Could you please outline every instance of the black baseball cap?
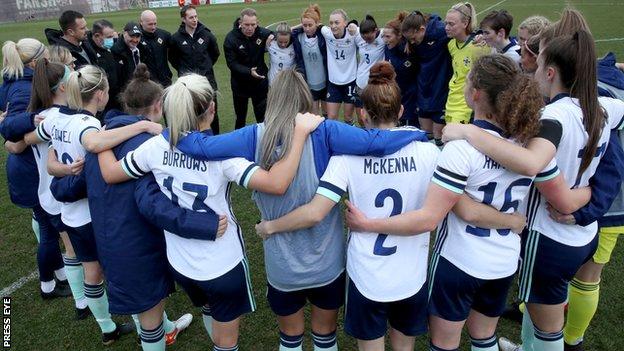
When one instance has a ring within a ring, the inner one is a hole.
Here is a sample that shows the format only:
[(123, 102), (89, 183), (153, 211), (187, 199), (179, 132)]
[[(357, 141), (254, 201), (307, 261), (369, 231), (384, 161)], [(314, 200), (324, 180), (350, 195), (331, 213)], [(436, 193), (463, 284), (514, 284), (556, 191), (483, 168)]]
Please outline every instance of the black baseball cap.
[(141, 30), (139, 26), (136, 22), (130, 21), (132, 22), (128, 22), (124, 27), (124, 31), (125, 31), (131, 36), (141, 36), (142, 34)]

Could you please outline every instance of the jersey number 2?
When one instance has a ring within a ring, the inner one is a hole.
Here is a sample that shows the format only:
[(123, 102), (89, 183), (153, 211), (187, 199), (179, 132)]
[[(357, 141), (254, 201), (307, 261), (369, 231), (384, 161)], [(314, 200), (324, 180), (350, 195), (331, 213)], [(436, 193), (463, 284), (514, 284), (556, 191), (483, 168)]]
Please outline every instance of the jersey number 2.
[[(375, 206), (378, 208), (384, 207), (385, 199), (390, 197), (393, 201), (393, 207), (390, 216), (399, 215), (402, 211), (402, 198), (399, 192), (394, 189), (387, 188), (383, 190), (376, 196), (375, 201)], [(373, 254), (381, 256), (387, 256), (391, 255), (395, 253), (397, 249), (396, 245), (392, 247), (385, 247), (383, 242), (387, 239), (388, 234), (379, 233), (377, 237), (374, 247)]]

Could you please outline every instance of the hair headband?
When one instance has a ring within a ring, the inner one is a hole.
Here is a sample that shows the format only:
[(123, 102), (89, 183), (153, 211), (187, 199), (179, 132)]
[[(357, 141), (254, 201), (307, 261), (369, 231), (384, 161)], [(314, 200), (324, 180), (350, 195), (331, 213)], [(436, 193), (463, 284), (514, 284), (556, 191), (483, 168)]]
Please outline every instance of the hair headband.
[(71, 70), (67, 67), (69, 66), (64, 65), (64, 74), (57, 84), (56, 84), (51, 88), (52, 92), (55, 92), (60, 86), (60, 85), (65, 83), (68, 81)]
[[(104, 77), (104, 73), (102, 72), (100, 72), (100, 78), (97, 84), (92, 87), (89, 89), (83, 91), (82, 89), (81, 92), (82, 93), (87, 93), (92, 91), (99, 87), (99, 86), (102, 82)], [(82, 75), (80, 71), (79, 73), (79, 77), (83, 76)]]
[(36, 53), (30, 58), (26, 61), (23, 62), (23, 64), (27, 64), (41, 57), (44, 53), (46, 48), (44, 44), (41, 43), (41, 44)]

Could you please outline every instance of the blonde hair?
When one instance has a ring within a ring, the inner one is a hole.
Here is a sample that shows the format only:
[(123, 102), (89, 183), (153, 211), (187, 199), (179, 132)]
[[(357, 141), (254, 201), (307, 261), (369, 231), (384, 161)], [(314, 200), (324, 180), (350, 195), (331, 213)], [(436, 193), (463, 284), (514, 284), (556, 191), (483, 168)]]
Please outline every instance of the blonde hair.
[[(291, 147), (293, 134), (295, 125), (295, 117), (297, 113), (303, 113), (311, 111), (313, 99), (307, 84), (305, 80), (301, 74), (292, 69), (288, 69), (278, 73), (272, 84), (267, 97), (267, 106), (265, 114), (265, 131), (261, 145), (261, 165), (264, 169), (268, 169), (287, 154)], [(276, 153), (277, 148), (281, 145), (280, 150)]]
[(189, 74), (178, 78), (176, 82), (167, 88), (164, 93), (163, 112), (169, 124), (170, 134), (170, 146), (175, 146), (181, 137), (181, 134), (187, 132), (194, 130), (198, 130), (200, 123), (203, 119), (207, 110), (214, 99), (215, 93), (209, 81), (205, 76), (196, 74)]
[(91, 101), (96, 92), (107, 89), (108, 87), (108, 83), (106, 73), (99, 67), (91, 65), (86, 65), (70, 74), (66, 87), (67, 101), (70, 108), (79, 110), (84, 108), (87, 103)]
[(275, 31), (276, 35), (286, 35), (290, 36), (291, 33), (291, 29), (287, 22), (280, 22), (277, 26)]
[(526, 29), (530, 37), (539, 34), (540, 31), (552, 23), (546, 17), (542, 16), (530, 16), (521, 22), (519, 26), (518, 25), (518, 30), (522, 29)]
[(330, 14), (330, 16), (333, 15), (337, 14), (342, 16), (345, 21), (348, 21), (348, 16), (345, 10), (341, 9), (334, 9)]
[(2, 75), (14, 78), (21, 78), (24, 74), (24, 67), (25, 65), (45, 56), (47, 52), (47, 49), (44, 44), (37, 40), (32, 38), (23, 38), (16, 43), (10, 40), (5, 42), (2, 48), (3, 62)]
[(66, 65), (72, 63), (74, 59), (70, 51), (66, 47), (58, 45), (53, 45), (49, 47), (50, 57), (50, 62), (57, 62)]
[(449, 9), (447, 13), (453, 11), (455, 11), (459, 13), (461, 17), (461, 21), (468, 24), (466, 30), (468, 34), (475, 32), (477, 28), (477, 15), (475, 7), (469, 2), (461, 2), (463, 3), (458, 3), (454, 5)]

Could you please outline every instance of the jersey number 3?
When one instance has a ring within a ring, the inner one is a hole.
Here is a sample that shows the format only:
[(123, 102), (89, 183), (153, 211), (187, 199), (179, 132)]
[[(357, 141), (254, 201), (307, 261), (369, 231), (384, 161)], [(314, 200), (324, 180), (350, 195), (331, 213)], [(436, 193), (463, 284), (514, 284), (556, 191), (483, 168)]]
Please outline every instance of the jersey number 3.
[[(399, 215), (402, 211), (402, 198), (400, 193), (394, 189), (387, 188), (383, 190), (376, 196), (375, 201), (375, 205), (378, 209), (384, 207), (385, 199), (390, 197), (393, 201), (393, 207), (390, 216)], [(391, 247), (385, 247), (383, 242), (387, 239), (388, 234), (379, 233), (377, 237), (374, 247), (373, 254), (381, 256), (388, 256), (396, 253), (397, 247), (396, 245)]]

